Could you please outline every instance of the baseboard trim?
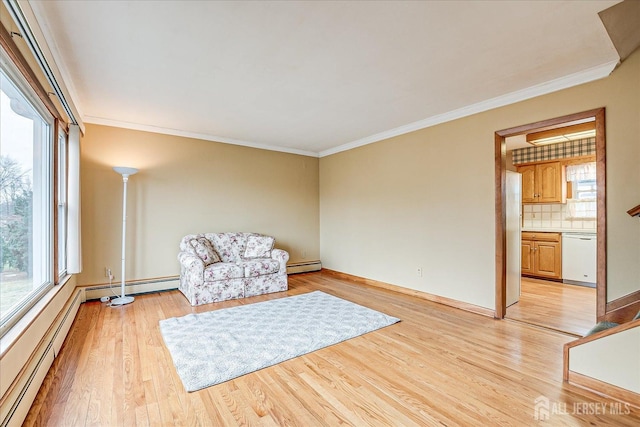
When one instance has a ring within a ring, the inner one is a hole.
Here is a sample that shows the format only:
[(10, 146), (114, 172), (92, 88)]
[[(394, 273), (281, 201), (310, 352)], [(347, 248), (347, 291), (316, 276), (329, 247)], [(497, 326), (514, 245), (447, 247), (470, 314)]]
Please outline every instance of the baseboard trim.
[[(179, 275), (167, 276), (152, 278), (133, 280), (125, 282), (125, 291), (127, 295), (132, 295), (169, 290), (178, 289)], [(101, 297), (106, 296), (112, 297), (116, 294), (120, 294), (121, 283), (98, 283), (92, 284), (78, 285), (78, 288), (83, 289), (85, 301), (100, 299)], [(287, 265), (287, 274), (292, 274), (319, 271), (323, 269), (320, 260), (296, 263)]]
[(607, 303), (606, 306), (606, 313), (603, 320), (619, 323), (624, 323), (630, 321), (640, 310), (640, 290)]
[[(177, 289), (179, 281), (179, 276), (166, 276), (157, 278), (143, 279), (125, 282), (125, 293), (128, 295), (133, 295)], [(112, 297), (120, 294), (121, 283), (114, 283), (110, 285), (107, 283), (100, 283), (102, 284), (82, 285), (77, 286), (83, 290), (85, 301), (100, 299), (105, 296)]]
[[(153, 278), (133, 280), (125, 282), (125, 291), (127, 295), (132, 295), (177, 289), (180, 276), (166, 276)], [(92, 284), (78, 285), (78, 288), (83, 289), (85, 302), (86, 301), (99, 299), (105, 295), (111, 297), (120, 294), (121, 283), (98, 283)], [(320, 261), (310, 261), (287, 265), (287, 274), (292, 274), (319, 271), (323, 268)]]
[(615, 310), (633, 303), (640, 302), (640, 290), (634, 292), (629, 294), (607, 303), (606, 308), (607, 306), (607, 311)]
[(494, 318), (496, 313), (492, 310), (472, 304), (440, 296), (387, 283), (361, 277), (324, 268), (322, 268), (322, 272), (332, 275), (341, 279), (388, 290), (416, 297), (455, 308), (481, 315)]
[[(131, 280), (125, 282), (125, 286), (149, 283), (156, 282), (162, 282), (166, 281), (179, 280), (179, 275), (174, 275), (170, 276), (165, 276), (150, 278)], [(109, 288), (110, 284), (107, 282), (100, 282), (102, 283), (84, 284), (78, 284), (77, 288), (85, 289), (90, 288), (96, 288), (102, 287)], [(120, 287), (121, 282), (114, 282), (110, 285), (113, 287)]]
[(640, 394), (634, 392), (575, 372), (568, 370), (568, 383), (587, 390), (607, 398), (619, 401), (623, 403), (636, 408), (640, 408), (640, 404), (636, 403), (640, 401)]

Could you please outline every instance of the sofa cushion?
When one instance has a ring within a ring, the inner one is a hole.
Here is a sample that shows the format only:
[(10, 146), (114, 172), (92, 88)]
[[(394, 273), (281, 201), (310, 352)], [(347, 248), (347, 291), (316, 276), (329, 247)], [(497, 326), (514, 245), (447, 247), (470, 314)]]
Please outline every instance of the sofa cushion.
[(221, 261), (218, 255), (211, 244), (209, 240), (204, 237), (197, 237), (199, 238), (191, 239), (190, 243), (193, 248), (195, 252), (205, 264), (205, 266), (215, 263), (217, 263)]
[(246, 246), (244, 253), (243, 258), (247, 259), (260, 258), (269, 258), (271, 255), (271, 251), (274, 245), (275, 241), (273, 237), (254, 234), (248, 235)]
[(244, 277), (244, 268), (234, 263), (219, 262), (219, 263), (212, 264), (205, 268), (204, 273), (204, 281), (208, 282), (231, 279), (242, 278)]
[(280, 263), (276, 260), (268, 258), (262, 258), (258, 259), (253, 259), (241, 262), (239, 265), (244, 268), (244, 277), (255, 277), (263, 275), (270, 274), (278, 272), (280, 267)]
[(248, 233), (234, 232), (228, 232), (226, 233), (206, 233), (205, 235), (211, 242), (223, 262), (236, 262), (241, 261), (242, 255), (244, 252)]

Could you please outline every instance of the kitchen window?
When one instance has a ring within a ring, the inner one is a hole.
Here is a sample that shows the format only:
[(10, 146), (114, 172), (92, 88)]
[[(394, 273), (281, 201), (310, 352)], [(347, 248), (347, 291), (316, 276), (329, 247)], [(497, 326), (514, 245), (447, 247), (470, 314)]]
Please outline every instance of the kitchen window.
[(587, 201), (595, 201), (597, 194), (597, 187), (595, 179), (589, 179), (583, 180), (574, 181), (573, 188), (573, 193), (572, 198), (576, 200)]
[(568, 218), (579, 219), (593, 219), (597, 218), (597, 200), (596, 162), (584, 163), (586, 164), (568, 165), (566, 168), (567, 181), (571, 183), (572, 193), (567, 201)]

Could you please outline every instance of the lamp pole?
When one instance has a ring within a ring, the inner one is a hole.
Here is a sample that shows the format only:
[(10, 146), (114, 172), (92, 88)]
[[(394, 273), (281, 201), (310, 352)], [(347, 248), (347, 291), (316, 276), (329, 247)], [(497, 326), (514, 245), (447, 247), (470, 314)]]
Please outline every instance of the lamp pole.
[(112, 300), (111, 303), (112, 306), (119, 306), (131, 303), (134, 301), (134, 297), (125, 295), (126, 256), (126, 230), (127, 184), (129, 176), (130, 176), (138, 172), (138, 169), (127, 167), (113, 167), (114, 171), (122, 175), (123, 181), (123, 202), (122, 225), (122, 242), (121, 275), (121, 296)]

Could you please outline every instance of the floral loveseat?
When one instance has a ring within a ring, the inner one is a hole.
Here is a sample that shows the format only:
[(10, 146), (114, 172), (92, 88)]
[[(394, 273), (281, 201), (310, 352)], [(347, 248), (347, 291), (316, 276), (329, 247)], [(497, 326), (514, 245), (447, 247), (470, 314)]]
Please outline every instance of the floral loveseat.
[(282, 249), (273, 249), (275, 238), (253, 233), (229, 232), (227, 233), (210, 233), (184, 236), (181, 241), (178, 259), (181, 265), (181, 269), (179, 289), (186, 297), (192, 306), (286, 290), (288, 289), (286, 264), (290, 255)]

